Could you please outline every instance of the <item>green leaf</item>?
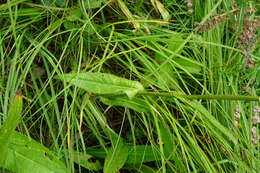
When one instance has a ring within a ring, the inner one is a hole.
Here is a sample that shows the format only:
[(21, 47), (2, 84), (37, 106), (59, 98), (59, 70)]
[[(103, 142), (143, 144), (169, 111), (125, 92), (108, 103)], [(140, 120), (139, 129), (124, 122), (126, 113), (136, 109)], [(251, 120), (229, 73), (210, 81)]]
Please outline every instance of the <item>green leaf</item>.
[[(125, 146), (126, 149), (127, 147), (128, 152), (128, 156), (126, 162), (128, 164), (132, 164), (143, 163), (148, 162), (161, 160), (160, 154), (159, 150), (157, 146), (142, 145), (139, 145), (135, 146)], [(105, 158), (106, 156), (106, 152), (102, 149), (87, 149), (87, 153), (99, 158)]]
[(101, 169), (102, 169), (101, 165), (99, 161), (95, 161), (93, 162), (89, 160), (94, 157), (88, 154), (85, 154), (81, 152), (78, 152), (74, 151), (73, 153), (74, 157), (74, 161), (81, 166), (89, 170), (93, 171), (97, 171)]
[(129, 152), (129, 154), (127, 159), (127, 163), (132, 163), (130, 164), (137, 163), (141, 163), (153, 161), (161, 160), (160, 153), (159, 154), (159, 149), (155, 146), (138, 145), (136, 146), (129, 146), (127, 147)]
[(79, 20), (82, 14), (81, 10), (79, 9), (72, 9), (68, 11), (68, 15), (66, 17), (67, 20), (70, 21), (75, 21)]
[(102, 2), (104, 2), (104, 0), (86, 0), (85, 3), (88, 9), (89, 8), (100, 8), (102, 6)]
[(156, 171), (150, 167), (146, 165), (142, 164), (137, 165), (139, 164), (133, 164), (135, 165), (130, 165), (126, 167), (129, 169), (133, 169), (140, 173), (155, 173), (158, 171)]
[(174, 61), (180, 65), (187, 71), (190, 73), (192, 73), (199, 74), (201, 70), (202, 66), (202, 65), (198, 63), (193, 60), (188, 60), (180, 58), (175, 58)]
[(173, 154), (174, 150), (175, 147), (172, 134), (171, 134), (169, 126), (168, 126), (165, 124), (161, 124), (160, 127), (160, 133), (162, 140), (164, 148), (164, 153), (167, 158), (168, 156), (168, 160)]
[(110, 97), (100, 97), (100, 100), (104, 103), (111, 106), (122, 106), (130, 108), (138, 112), (149, 112), (150, 109), (148, 104), (144, 101), (146, 100), (136, 97), (129, 99), (128, 97), (124, 96), (112, 96)]
[(177, 167), (182, 169), (185, 170), (185, 166), (184, 166), (180, 156), (178, 152), (176, 152), (176, 146), (177, 146), (174, 141), (174, 138), (170, 130), (170, 128), (166, 123), (162, 123), (160, 126), (160, 133), (163, 144), (163, 148), (165, 157), (170, 160), (173, 160), (176, 166)]
[(22, 96), (21, 94), (17, 94), (14, 99), (12, 103), (11, 105), (10, 103), (10, 110), (8, 114), (7, 118), (4, 123), (1, 127), (0, 132), (0, 163), (1, 167), (6, 161), (7, 153), (8, 155), (8, 151), (7, 149), (10, 141), (10, 137), (14, 131), (19, 122), (21, 116), (22, 108)]
[(56, 0), (55, 3), (58, 7), (64, 7), (66, 4), (65, 0)]
[[(170, 89), (174, 89), (178, 88), (178, 83), (177, 76), (174, 69), (172, 64), (170, 62), (169, 57), (173, 57), (170, 59), (174, 59), (175, 57), (168, 53), (166, 53), (166, 54), (168, 58), (167, 58), (159, 53), (158, 52), (155, 56), (155, 59), (158, 64), (160, 64), (158, 71), (159, 76), (156, 76), (158, 83), (158, 84), (160, 88), (165, 90)], [(167, 47), (169, 50), (177, 53), (181, 53), (183, 50), (183, 48), (182, 48), (177, 52), (176, 51), (182, 45), (184, 41), (182, 38), (183, 37), (182, 34), (176, 33), (175, 33), (172, 35), (174, 36), (169, 39), (165, 40), (165, 43), (167, 43)], [(169, 62), (164, 62), (167, 61)]]
[(139, 169), (137, 170), (141, 173), (159, 173), (156, 171), (150, 167), (145, 165), (140, 165)]
[(43, 173), (66, 173), (70, 172), (68, 170), (63, 163), (59, 160), (57, 156), (47, 149), (47, 148), (26, 136), (21, 134), (17, 132), (14, 132), (11, 137), (8, 149), (5, 165), (3, 166), (4, 168), (17, 173), (28, 173), (32, 172)]
[(121, 94), (125, 93), (129, 98), (133, 98), (138, 92), (144, 90), (143, 86), (138, 82), (136, 81), (132, 81), (127, 79), (121, 78), (111, 74), (96, 72), (86, 72), (84, 73), (73, 73), (65, 74), (58, 77), (61, 79), (63, 79), (68, 82), (78, 87), (94, 93), (97, 94), (112, 94), (110, 95), (117, 94)]
[(69, 30), (73, 29), (77, 29), (81, 27), (79, 25), (69, 21), (64, 21), (63, 26), (64, 24), (65, 29)]
[[(170, 50), (174, 52), (182, 46), (185, 41), (183, 38), (183, 34), (179, 33), (174, 33), (172, 37), (170, 37), (167, 41), (169, 51)], [(177, 52), (175, 53), (181, 54), (183, 50), (183, 48), (182, 48)]]
[(178, 82), (176, 78), (178, 77), (176, 76), (172, 67), (170, 63), (166, 63), (162, 65), (161, 65), (158, 71), (159, 71), (158, 73), (160, 74), (157, 79), (158, 79), (158, 84), (161, 88), (165, 90), (170, 89), (177, 88), (177, 86)]
[(123, 167), (127, 159), (128, 155), (128, 150), (127, 148), (121, 140), (119, 140), (119, 141), (115, 147), (116, 148), (110, 148), (105, 159), (104, 168), (104, 173), (116, 173), (119, 169)]
[(45, 6), (49, 6), (54, 5), (54, 1), (50, 0), (40, 0), (39, 2)]

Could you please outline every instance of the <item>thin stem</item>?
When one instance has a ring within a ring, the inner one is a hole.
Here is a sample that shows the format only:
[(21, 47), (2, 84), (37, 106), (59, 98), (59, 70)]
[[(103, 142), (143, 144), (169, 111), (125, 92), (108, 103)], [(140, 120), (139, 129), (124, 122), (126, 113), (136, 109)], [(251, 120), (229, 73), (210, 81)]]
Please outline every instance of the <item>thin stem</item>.
[[(237, 100), (252, 101), (256, 101), (260, 102), (260, 97), (258, 96), (250, 96), (232, 95), (186, 95), (173, 92), (149, 92), (143, 91), (145, 92), (141, 92), (137, 93), (137, 95), (142, 96), (151, 95), (149, 96), (154, 96), (171, 97), (182, 98), (191, 99), (195, 99), (212, 100)], [(118, 94), (99, 94), (94, 96), (113, 96), (126, 95), (122, 93)]]
[(140, 95), (149, 95), (158, 96), (171, 97), (175, 97), (191, 99), (197, 99), (214, 100), (237, 100), (254, 101), (260, 101), (260, 97), (258, 96), (250, 96), (232, 95), (188, 95), (178, 94), (171, 92), (141, 92), (137, 94)]

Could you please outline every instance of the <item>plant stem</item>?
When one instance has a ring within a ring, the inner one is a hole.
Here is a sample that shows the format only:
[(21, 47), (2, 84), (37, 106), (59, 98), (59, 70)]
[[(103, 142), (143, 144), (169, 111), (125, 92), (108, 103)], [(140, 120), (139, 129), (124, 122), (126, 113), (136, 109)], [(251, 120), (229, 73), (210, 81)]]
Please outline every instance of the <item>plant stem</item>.
[(171, 97), (175, 97), (191, 99), (197, 99), (214, 100), (237, 100), (254, 101), (260, 101), (260, 97), (258, 96), (250, 96), (232, 95), (187, 95), (179, 94), (171, 92), (141, 92), (137, 94), (142, 96), (147, 95), (158, 96)]
[[(154, 96), (171, 97), (182, 98), (191, 99), (195, 99), (212, 100), (237, 100), (252, 101), (256, 101), (260, 102), (260, 97), (258, 96), (250, 96), (232, 95), (186, 95), (173, 92), (151, 92), (143, 91), (145, 92), (141, 92), (137, 93), (137, 95), (142, 96), (151, 95), (149, 96)], [(98, 94), (94, 96), (117, 96), (126, 95), (122, 93), (117, 93), (119, 94)]]

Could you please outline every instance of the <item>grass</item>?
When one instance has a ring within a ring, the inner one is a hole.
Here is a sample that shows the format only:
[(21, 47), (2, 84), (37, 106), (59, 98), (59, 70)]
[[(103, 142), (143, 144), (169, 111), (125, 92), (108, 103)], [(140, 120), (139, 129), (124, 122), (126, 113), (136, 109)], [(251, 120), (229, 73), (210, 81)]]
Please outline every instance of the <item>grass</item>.
[[(66, 0), (8, 0), (0, 2), (0, 139), (3, 143), (0, 153), (0, 172), (13, 172), (24, 173), (33, 171), (40, 172), (103, 172), (107, 173), (124, 172), (241, 172), (258, 172), (260, 163), (259, 156), (259, 126), (260, 80), (259, 27), (259, 11), (255, 10), (257, 1), (233, 0), (220, 0), (188, 1), (191, 5), (187, 5), (187, 1), (168, 0), (141, 0), (137, 1), (123, 0), (86, 0), (82, 1)], [(23, 103), (17, 103), (17, 98), (21, 98), (22, 92)]]

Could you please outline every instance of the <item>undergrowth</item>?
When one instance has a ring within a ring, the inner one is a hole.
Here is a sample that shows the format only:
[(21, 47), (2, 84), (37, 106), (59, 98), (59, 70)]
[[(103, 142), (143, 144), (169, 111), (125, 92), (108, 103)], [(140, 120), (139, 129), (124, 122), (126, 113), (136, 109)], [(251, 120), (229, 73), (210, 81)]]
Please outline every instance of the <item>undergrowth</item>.
[(122, 0), (1, 0), (0, 5), (0, 159), (1, 172), (103, 172), (107, 173), (124, 172), (217, 172), (227, 172), (256, 173), (260, 169), (259, 152), (259, 100), (260, 91), (259, 12), (256, 5), (257, 1), (239, 0), (141, 0), (137, 1)]

